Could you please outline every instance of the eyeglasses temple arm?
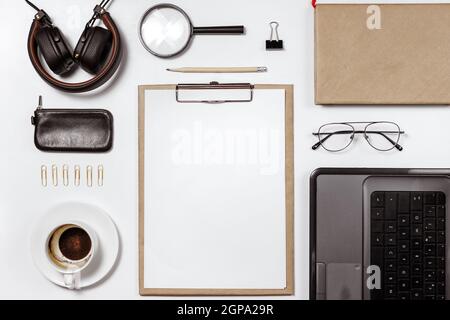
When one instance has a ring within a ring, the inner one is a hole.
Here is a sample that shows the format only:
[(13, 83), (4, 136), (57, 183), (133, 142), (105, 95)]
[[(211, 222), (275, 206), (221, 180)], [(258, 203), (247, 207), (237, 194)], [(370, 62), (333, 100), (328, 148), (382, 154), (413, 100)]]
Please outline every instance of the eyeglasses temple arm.
[[(319, 142), (318, 142), (312, 146), (312, 147), (313, 150), (317, 150), (324, 142), (332, 136), (336, 134), (354, 134), (354, 131), (336, 131), (338, 132), (331, 133), (327, 133), (327, 136), (324, 138), (323, 139), (319, 138)], [(313, 135), (317, 136), (321, 135), (318, 133), (313, 133)]]
[[(315, 144), (312, 146), (312, 150), (317, 150), (322, 144), (323, 143), (335, 133), (332, 133), (328, 134), (325, 138), (321, 139), (319, 137), (319, 141)], [(316, 135), (319, 136), (319, 134)]]
[[(373, 133), (378, 134), (382, 136), (388, 140), (397, 150), (402, 151), (403, 149), (403, 147), (399, 144), (391, 139), (386, 135), (382, 132), (373, 131), (371, 132), (366, 132), (366, 134), (369, 133)], [(401, 134), (402, 134), (402, 132), (398, 132)], [(366, 136), (367, 138), (367, 135)]]

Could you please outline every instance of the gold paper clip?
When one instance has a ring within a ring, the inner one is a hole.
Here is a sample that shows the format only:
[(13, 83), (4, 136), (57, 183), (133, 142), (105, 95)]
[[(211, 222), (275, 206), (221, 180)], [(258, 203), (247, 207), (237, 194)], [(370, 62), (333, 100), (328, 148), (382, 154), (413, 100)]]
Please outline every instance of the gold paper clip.
[(57, 165), (52, 165), (52, 183), (54, 187), (58, 186), (58, 169)]
[(68, 165), (63, 165), (63, 183), (65, 187), (66, 185), (66, 188), (69, 184), (69, 169)]
[(43, 187), (47, 187), (48, 183), (48, 177), (47, 166), (43, 165), (41, 167), (41, 183)]
[(98, 186), (102, 187), (104, 183), (104, 169), (103, 165), (99, 165), (98, 168)]
[(93, 183), (92, 182), (93, 177), (92, 173), (93, 169), (91, 165), (87, 166), (86, 171), (87, 185), (88, 187), (92, 187)]
[(74, 184), (75, 186), (79, 186), (80, 184), (80, 167), (79, 165), (75, 165), (75, 169), (74, 173), (75, 171), (74, 178)]

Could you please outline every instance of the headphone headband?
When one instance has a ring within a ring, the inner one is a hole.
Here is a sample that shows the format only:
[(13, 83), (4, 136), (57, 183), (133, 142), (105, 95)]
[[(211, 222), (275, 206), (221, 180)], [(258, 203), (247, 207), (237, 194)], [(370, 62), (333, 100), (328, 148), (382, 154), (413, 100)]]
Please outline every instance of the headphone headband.
[[(106, 27), (112, 34), (112, 45), (111, 52), (106, 63), (96, 76), (84, 82), (74, 83), (65, 82), (57, 79), (50, 75), (43, 66), (38, 53), (38, 47), (36, 39), (36, 35), (42, 27), (46, 25), (46, 19), (42, 19), (42, 15), (37, 14), (30, 29), (28, 40), (28, 53), (33, 66), (41, 78), (53, 87), (67, 92), (76, 93), (91, 91), (99, 87), (108, 81), (114, 74), (119, 67), (122, 55), (122, 50), (120, 34), (115, 23), (108, 12), (104, 8), (103, 6), (98, 5), (94, 10), (95, 14), (94, 15), (95, 19), (100, 18)], [(38, 13), (42, 11), (48, 19), (49, 19), (45, 12), (41, 10)]]

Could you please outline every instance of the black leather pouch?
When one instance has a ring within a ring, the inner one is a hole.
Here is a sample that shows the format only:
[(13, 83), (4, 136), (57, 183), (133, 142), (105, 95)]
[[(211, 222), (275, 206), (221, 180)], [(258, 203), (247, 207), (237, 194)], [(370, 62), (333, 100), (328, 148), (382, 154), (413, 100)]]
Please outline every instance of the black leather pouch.
[(51, 152), (83, 152), (94, 153), (107, 152), (112, 148), (113, 138), (113, 116), (109, 111), (101, 109), (44, 109), (38, 106), (32, 118), (32, 123), (35, 127), (34, 141), (37, 148), (42, 151)]

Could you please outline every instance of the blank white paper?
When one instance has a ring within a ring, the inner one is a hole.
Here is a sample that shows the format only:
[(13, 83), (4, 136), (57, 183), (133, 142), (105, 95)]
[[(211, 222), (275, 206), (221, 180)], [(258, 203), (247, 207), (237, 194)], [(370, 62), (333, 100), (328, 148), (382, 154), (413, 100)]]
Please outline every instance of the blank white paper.
[[(211, 289), (284, 289), (286, 285), (286, 213), (285, 190), (285, 90), (255, 90), (253, 103), (201, 104), (183, 104), (175, 102), (174, 90), (147, 90), (145, 96), (145, 201), (144, 284), (146, 288)], [(202, 92), (197, 92), (198, 99), (203, 99)]]

